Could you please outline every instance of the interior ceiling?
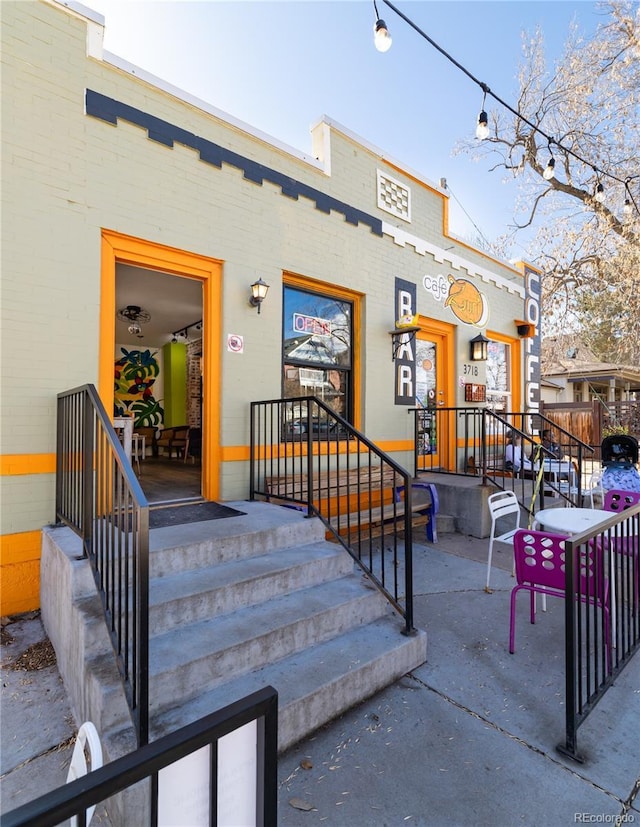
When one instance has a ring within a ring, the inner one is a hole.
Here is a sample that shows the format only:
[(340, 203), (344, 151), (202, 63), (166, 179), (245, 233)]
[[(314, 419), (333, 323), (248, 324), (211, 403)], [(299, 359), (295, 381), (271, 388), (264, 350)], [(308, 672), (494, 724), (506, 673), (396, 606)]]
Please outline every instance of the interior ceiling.
[[(162, 272), (118, 263), (116, 271), (116, 312), (129, 305), (139, 306), (148, 312), (152, 318), (148, 323), (140, 325), (142, 338), (128, 331), (129, 323), (115, 319), (115, 344), (135, 346), (139, 348), (160, 347), (172, 339), (172, 334), (202, 319), (202, 283), (196, 280), (176, 276)], [(189, 340), (201, 339), (202, 331), (191, 328), (188, 333)], [(185, 342), (182, 337), (178, 341)]]

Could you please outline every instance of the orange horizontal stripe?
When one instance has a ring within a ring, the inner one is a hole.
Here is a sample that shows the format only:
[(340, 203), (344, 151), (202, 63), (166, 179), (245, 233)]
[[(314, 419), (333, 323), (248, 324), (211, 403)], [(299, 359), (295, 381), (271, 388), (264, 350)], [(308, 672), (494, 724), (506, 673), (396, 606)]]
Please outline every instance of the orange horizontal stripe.
[(37, 530), (12, 534), (0, 535), (0, 564), (1, 566), (24, 562), (30, 560), (39, 560), (41, 552), (41, 531)]
[(56, 467), (56, 454), (20, 454), (18, 455), (4, 455), (0, 456), (0, 476), (5, 476), (35, 474), (55, 473)]

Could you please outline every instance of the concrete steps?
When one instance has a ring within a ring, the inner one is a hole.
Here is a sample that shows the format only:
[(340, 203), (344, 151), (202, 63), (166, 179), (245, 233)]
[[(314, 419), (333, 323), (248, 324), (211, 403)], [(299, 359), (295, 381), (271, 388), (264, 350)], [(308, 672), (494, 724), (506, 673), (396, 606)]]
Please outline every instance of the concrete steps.
[[(247, 513), (243, 516), (150, 531), (150, 729), (153, 740), (268, 684), (279, 692), (279, 748), (283, 750), (425, 661), (426, 633), (404, 636), (402, 619), (338, 544), (326, 542), (323, 523), (291, 509), (258, 502), (228, 504)], [(113, 760), (134, 747), (133, 730), (86, 560), (79, 560), (79, 540), (67, 529), (45, 530), (43, 569), (52, 603), (42, 611), (78, 720), (93, 720), (101, 734), (106, 760)], [(72, 634), (48, 627), (57, 623), (80, 628)]]

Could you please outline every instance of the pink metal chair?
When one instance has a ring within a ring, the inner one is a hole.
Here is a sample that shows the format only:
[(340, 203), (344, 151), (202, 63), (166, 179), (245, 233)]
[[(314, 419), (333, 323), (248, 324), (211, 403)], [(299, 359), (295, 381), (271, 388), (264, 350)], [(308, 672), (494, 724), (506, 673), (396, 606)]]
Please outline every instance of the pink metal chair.
[(640, 502), (640, 492), (632, 492), (613, 489), (605, 492), (603, 507), (604, 510), (610, 511), (618, 513)]
[[(639, 548), (640, 540), (634, 535), (611, 537), (612, 548), (615, 553), (630, 556), (633, 560), (633, 581), (635, 606), (638, 607), (640, 590), (640, 573)], [(640, 492), (634, 492), (612, 489), (605, 492), (603, 510), (620, 513), (640, 502)]]
[[(565, 543), (570, 538), (542, 531), (521, 529), (514, 535), (514, 548), (515, 570), (517, 585), (512, 589), (510, 605), (510, 629), (509, 650), (512, 655), (515, 651), (515, 632), (516, 598), (519, 590), (527, 590), (530, 594), (530, 622), (535, 624), (535, 593), (565, 598)], [(589, 601), (604, 612), (604, 633), (608, 659), (610, 643), (609, 620), (609, 582), (604, 574), (603, 561), (603, 550), (601, 544), (591, 543), (586, 546), (587, 552), (582, 554), (580, 565), (580, 595), (583, 602)]]

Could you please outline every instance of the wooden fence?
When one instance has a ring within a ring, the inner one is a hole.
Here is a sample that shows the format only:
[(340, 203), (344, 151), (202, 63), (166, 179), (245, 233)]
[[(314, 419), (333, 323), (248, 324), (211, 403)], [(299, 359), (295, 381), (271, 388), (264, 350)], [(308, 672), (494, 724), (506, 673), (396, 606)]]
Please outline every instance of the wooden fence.
[(555, 423), (595, 449), (594, 459), (600, 460), (600, 447), (603, 437), (613, 429), (627, 429), (622, 431), (636, 437), (640, 442), (640, 402), (634, 401), (602, 402), (598, 399), (586, 402), (564, 403), (540, 403), (540, 412)]

